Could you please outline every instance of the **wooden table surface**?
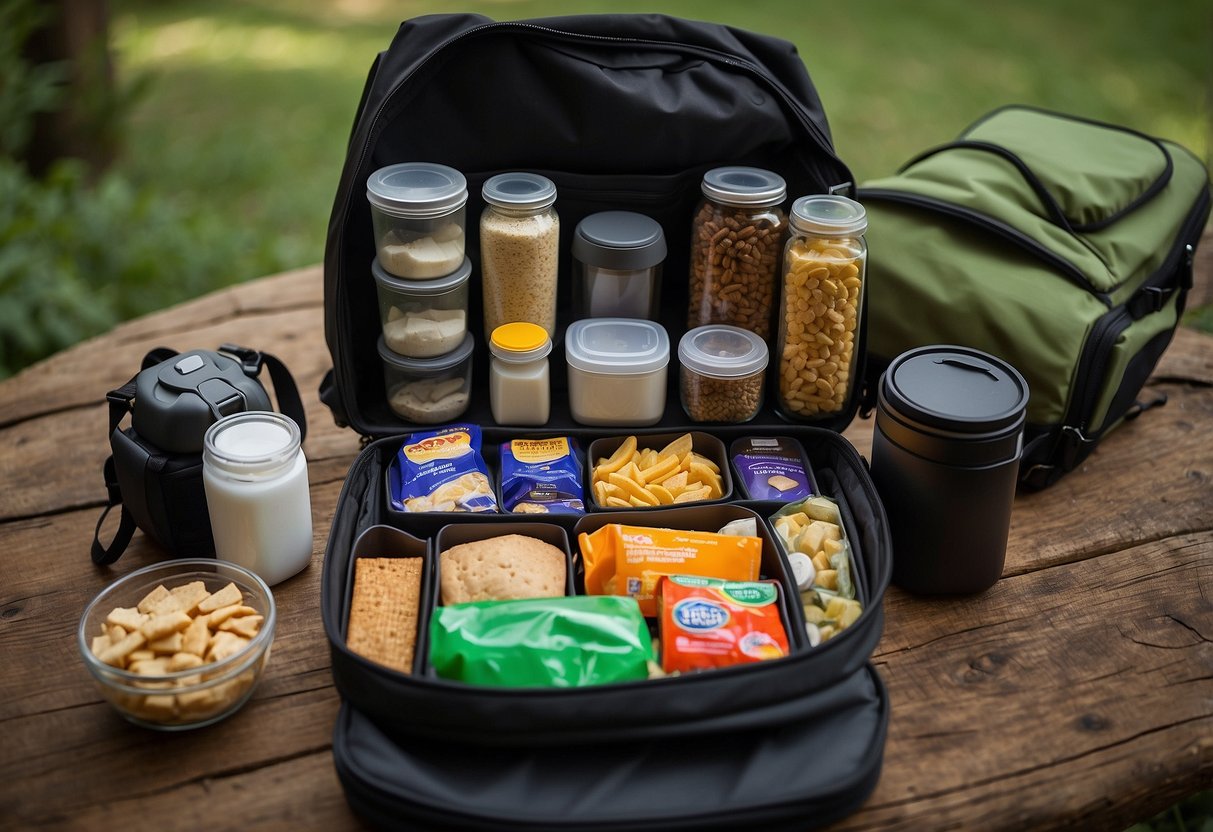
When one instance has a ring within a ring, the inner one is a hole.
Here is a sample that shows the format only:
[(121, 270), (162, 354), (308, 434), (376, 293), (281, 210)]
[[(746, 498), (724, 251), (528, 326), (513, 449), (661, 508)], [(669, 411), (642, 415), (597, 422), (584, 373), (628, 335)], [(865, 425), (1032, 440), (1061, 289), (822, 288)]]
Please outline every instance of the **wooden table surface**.
[[(155, 829), (357, 828), (334, 772), (329, 743), (338, 705), (318, 609), (321, 561), (342, 478), (358, 450), (358, 437), (336, 427), (315, 393), (330, 360), (324, 345), (321, 271), (318, 266), (241, 285), (119, 327), (0, 383), (0, 657), (0, 828)], [(887, 626), (873, 659), (890, 690), (892, 713), (882, 777), (867, 805), (837, 828), (1123, 829), (1213, 782), (1213, 337), (1181, 329), (1150, 385), (1170, 401), (1117, 431), (1077, 470), (1048, 491), (1016, 499), (1004, 578), (992, 590), (964, 600), (921, 600), (891, 588), (885, 599)], [(100, 468), (108, 453), (104, 393), (125, 382), (149, 347), (212, 348), (227, 340), (279, 354), (296, 374), (306, 404), (315, 554), (310, 569), (275, 589), (280, 619), (272, 658), (254, 698), (233, 718), (202, 730), (167, 736), (128, 725), (100, 698), (76, 651), (74, 632), (84, 607), (109, 581), (162, 557), (140, 533), (115, 567), (97, 570), (89, 560), (89, 542), (104, 498)], [(866, 454), (873, 424), (858, 419), (846, 435)], [(1208, 297), (1207, 268), (1200, 289)]]

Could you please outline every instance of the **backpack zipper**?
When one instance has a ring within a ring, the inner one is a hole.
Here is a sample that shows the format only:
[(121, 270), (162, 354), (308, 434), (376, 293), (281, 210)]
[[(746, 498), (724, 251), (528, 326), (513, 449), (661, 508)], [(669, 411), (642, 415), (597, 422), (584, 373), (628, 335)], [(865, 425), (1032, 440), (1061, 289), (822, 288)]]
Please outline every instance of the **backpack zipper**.
[(902, 203), (928, 209), (954, 217), (986, 229), (1032, 254), (1054, 268), (1075, 284), (1095, 297), (1110, 309), (1113, 305), (1109, 295), (1096, 289), (1083, 272), (1067, 260), (1019, 230), (977, 211), (920, 195), (880, 188), (874, 189), (866, 188), (860, 190), (860, 200), (870, 198)]

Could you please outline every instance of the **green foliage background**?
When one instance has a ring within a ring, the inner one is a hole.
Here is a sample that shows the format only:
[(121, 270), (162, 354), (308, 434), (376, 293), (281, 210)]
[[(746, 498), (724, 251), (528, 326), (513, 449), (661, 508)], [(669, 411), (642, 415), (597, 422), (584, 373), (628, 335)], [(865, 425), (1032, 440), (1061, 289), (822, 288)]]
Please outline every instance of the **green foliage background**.
[(1210, 69), (1213, 16), (1211, 0), (1020, 0), (1014, 3), (973, 3), (962, 0), (792, 0), (624, 2), (581, 0), (480, 0), (459, 6), (434, 0), (111, 0), (111, 43), (121, 88), (146, 87), (131, 110), (122, 112), (125, 152), (111, 171), (93, 186), (80, 168), (63, 164), (45, 182), (32, 180), (10, 157), (25, 114), (53, 104), (56, 67), (13, 70), (11, 10), (32, 6), (35, 0), (0, 0), (0, 375), (128, 318), (221, 286), (321, 260), (326, 224), (359, 94), (374, 54), (387, 46), (400, 20), (425, 13), (466, 10), (504, 19), (595, 12), (659, 12), (715, 21), (779, 35), (796, 43), (822, 96), (840, 153), (861, 180), (886, 174), (924, 147), (949, 139), (977, 116), (1004, 103), (1028, 103), (1115, 122), (1182, 142), (1208, 160), (1210, 149)]

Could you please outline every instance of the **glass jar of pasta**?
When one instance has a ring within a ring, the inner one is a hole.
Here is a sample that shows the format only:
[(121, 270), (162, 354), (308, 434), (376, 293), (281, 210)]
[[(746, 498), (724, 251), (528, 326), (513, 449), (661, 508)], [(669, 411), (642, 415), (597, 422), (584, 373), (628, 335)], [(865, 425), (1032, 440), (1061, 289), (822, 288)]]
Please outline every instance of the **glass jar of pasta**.
[(832, 195), (811, 195), (795, 200), (790, 215), (791, 235), (784, 250), (778, 340), (778, 397), (780, 410), (790, 418), (811, 419), (840, 413), (848, 406), (855, 377), (864, 290), (867, 250), (863, 234), (868, 224), (863, 206), (847, 197)]

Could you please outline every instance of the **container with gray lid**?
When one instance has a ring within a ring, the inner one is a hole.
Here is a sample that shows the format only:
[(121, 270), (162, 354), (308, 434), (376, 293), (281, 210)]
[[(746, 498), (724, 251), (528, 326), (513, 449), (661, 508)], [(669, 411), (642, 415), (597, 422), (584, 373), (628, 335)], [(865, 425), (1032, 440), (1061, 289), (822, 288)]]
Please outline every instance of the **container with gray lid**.
[(467, 409), (471, 395), (471, 371), (474, 339), (471, 333), (466, 333), (459, 346), (450, 352), (436, 357), (421, 359), (402, 356), (390, 349), (381, 334), (378, 340), (378, 350), (383, 366), (387, 403), (395, 413), (407, 421), (417, 424), (433, 424), (450, 421), (459, 417)]
[(973, 593), (989, 588), (1001, 576), (1018, 471), (1029, 388), (1022, 375), (1006, 362), (977, 350), (960, 346), (937, 345), (913, 349), (894, 359), (880, 381), (871, 471), (889, 518), (894, 544), (893, 581), (909, 591), (933, 594)]
[(464, 260), (467, 192), (466, 178), (459, 171), (444, 165), (426, 162), (406, 162), (379, 168), (367, 179), (367, 198), (371, 209), (378, 259), (383, 268), (393, 275), (413, 280), (441, 277), (456, 271)]
[(622, 211), (607, 211), (588, 215), (576, 227), (573, 237), (574, 314), (578, 318), (618, 317), (656, 319), (659, 298), (662, 266), (668, 250), (662, 226), (652, 218), (638, 213)]

